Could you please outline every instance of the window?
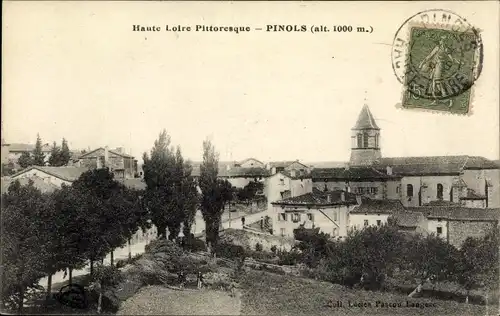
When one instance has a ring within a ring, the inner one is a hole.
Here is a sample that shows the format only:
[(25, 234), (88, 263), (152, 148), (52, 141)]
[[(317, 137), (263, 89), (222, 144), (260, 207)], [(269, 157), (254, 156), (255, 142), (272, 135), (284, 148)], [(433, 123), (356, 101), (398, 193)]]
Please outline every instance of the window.
[(379, 136), (377, 133), (375, 136), (375, 148), (379, 148)]
[(396, 193), (400, 193), (400, 189), (399, 185), (397, 186), (396, 187)]
[(376, 187), (371, 187), (370, 189), (370, 193), (373, 194), (377, 194), (378, 190), (378, 188)]
[(308, 213), (307, 216), (308, 220), (310, 221), (314, 221), (314, 217), (312, 213)]
[(443, 220), (440, 218), (439, 217), (437, 221), (440, 222)]
[(377, 226), (381, 226), (381, 220), (377, 220)]
[(363, 136), (363, 148), (368, 148), (369, 144), (368, 142), (369, 138), (369, 137), (367, 133), (364, 133)]
[(279, 221), (287, 221), (287, 214), (285, 213), (280, 213), (279, 216)]
[(443, 185), (439, 183), (437, 185), (437, 198), (440, 200), (444, 199), (443, 198)]
[(280, 185), (284, 185), (284, 179), (280, 179)]
[(436, 231), (437, 229), (437, 234), (438, 236), (442, 234), (442, 227), (437, 227)]
[(338, 228), (333, 228), (333, 237), (338, 236), (339, 235), (339, 231)]
[(333, 216), (334, 221), (338, 221), (337, 211), (334, 211)]
[(364, 225), (365, 227), (369, 225), (369, 221), (368, 220), (364, 220)]
[(413, 197), (413, 186), (410, 184), (408, 184), (407, 187), (407, 196), (409, 197)]
[(281, 228), (280, 231), (281, 236), (285, 236), (285, 232), (286, 232), (285, 228)]
[(301, 218), (300, 214), (298, 213), (293, 213), (292, 216), (292, 221), (295, 223), (299, 222)]
[(357, 134), (357, 148), (362, 148), (363, 143), (362, 142), (362, 134)]

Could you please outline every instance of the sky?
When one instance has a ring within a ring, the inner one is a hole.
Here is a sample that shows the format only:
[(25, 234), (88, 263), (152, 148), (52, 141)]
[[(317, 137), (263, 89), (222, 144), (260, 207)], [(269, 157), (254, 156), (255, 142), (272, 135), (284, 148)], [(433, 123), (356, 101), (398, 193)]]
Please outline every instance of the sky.
[[(378, 2), (286, 3), (250, 2), (246, 3), (84, 2), (45, 2), (4, 2), (2, 60), (2, 138), (11, 143), (34, 143), (37, 133), (48, 143), (66, 138), (71, 148), (122, 147), (139, 158), (150, 149), (161, 130), (166, 129), (175, 145), (181, 145), (184, 156), (195, 161), (202, 160), (202, 141), (207, 138), (211, 139), (223, 160), (240, 160), (251, 157), (262, 160), (345, 161), (349, 159), (351, 129), (364, 103), (368, 104), (381, 130), (382, 156), (475, 155), (499, 159), (499, 11), (497, 2), (392, 2), (383, 4)], [(397, 109), (404, 88), (393, 73), (391, 62), (391, 46), (395, 33), (403, 22), (418, 11), (439, 8), (454, 11), (481, 30), (485, 56), (483, 71), (473, 87), (473, 112), (468, 117)], [(355, 33), (267, 32), (253, 30), (269, 24), (373, 26), (373, 33)], [(133, 24), (148, 26), (206, 25), (251, 26), (253, 31), (246, 33), (174, 32), (132, 32)]]

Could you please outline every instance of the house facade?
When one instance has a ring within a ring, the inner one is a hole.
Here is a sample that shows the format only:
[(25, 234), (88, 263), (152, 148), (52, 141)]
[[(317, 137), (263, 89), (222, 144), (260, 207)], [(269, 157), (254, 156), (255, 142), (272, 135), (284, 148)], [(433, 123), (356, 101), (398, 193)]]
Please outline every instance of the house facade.
[(362, 198), (360, 204), (354, 207), (352, 211), (349, 214), (349, 228), (359, 230), (369, 226), (381, 226), (387, 223), (390, 216), (396, 213), (406, 211), (400, 200), (375, 200), (367, 198)]
[(264, 194), (268, 202), (268, 208), (270, 208), (273, 202), (279, 201), (287, 198), (299, 196), (313, 191), (313, 184), (310, 175), (299, 176), (296, 171), (292, 170), (293, 171), (281, 171), (265, 178), (264, 185)]
[(79, 157), (79, 166), (89, 168), (99, 168), (108, 167), (115, 175), (116, 179), (133, 178), (138, 176), (137, 169), (137, 160), (135, 160), (133, 156), (124, 153), (122, 149), (114, 150), (109, 150), (107, 146), (105, 146), (94, 150)]
[(54, 185), (59, 188), (63, 185), (62, 184), (70, 185), (79, 178), (81, 174), (89, 169), (85, 167), (76, 167), (70, 166), (58, 167), (36, 166), (31, 166), (11, 176), (11, 180), (22, 179), (37, 178), (41, 179), (46, 183)]
[(320, 192), (314, 189), (314, 192), (307, 193), (299, 196), (287, 198), (276, 202), (272, 202), (272, 210), (269, 217), (272, 219), (273, 234), (288, 237), (294, 237), (293, 231), (301, 226), (307, 228), (319, 228), (321, 232), (328, 234), (333, 237), (337, 237), (342, 238), (347, 236), (349, 223), (348, 219), (349, 213), (358, 203), (356, 195), (343, 191), (338, 191)]

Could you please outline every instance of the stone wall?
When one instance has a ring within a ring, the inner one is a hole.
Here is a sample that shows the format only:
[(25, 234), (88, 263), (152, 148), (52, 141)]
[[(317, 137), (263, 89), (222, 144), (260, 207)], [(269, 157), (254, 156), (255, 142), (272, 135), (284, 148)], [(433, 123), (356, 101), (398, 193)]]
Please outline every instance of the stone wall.
[(458, 248), (460, 248), (465, 239), (469, 237), (480, 238), (487, 234), (492, 228), (496, 226), (495, 222), (475, 221), (449, 221), (448, 225), (448, 237), (449, 243), (453, 245)]

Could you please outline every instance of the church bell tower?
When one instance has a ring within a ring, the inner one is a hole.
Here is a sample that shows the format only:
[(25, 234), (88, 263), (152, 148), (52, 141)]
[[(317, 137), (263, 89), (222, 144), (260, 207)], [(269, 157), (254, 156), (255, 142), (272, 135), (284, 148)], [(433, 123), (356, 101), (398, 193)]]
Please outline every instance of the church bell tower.
[(377, 125), (374, 118), (367, 105), (365, 103), (359, 115), (355, 125), (351, 130), (352, 131), (351, 135), (352, 143), (351, 147), (350, 166), (368, 166), (372, 165), (381, 158), (380, 141), (380, 129)]

